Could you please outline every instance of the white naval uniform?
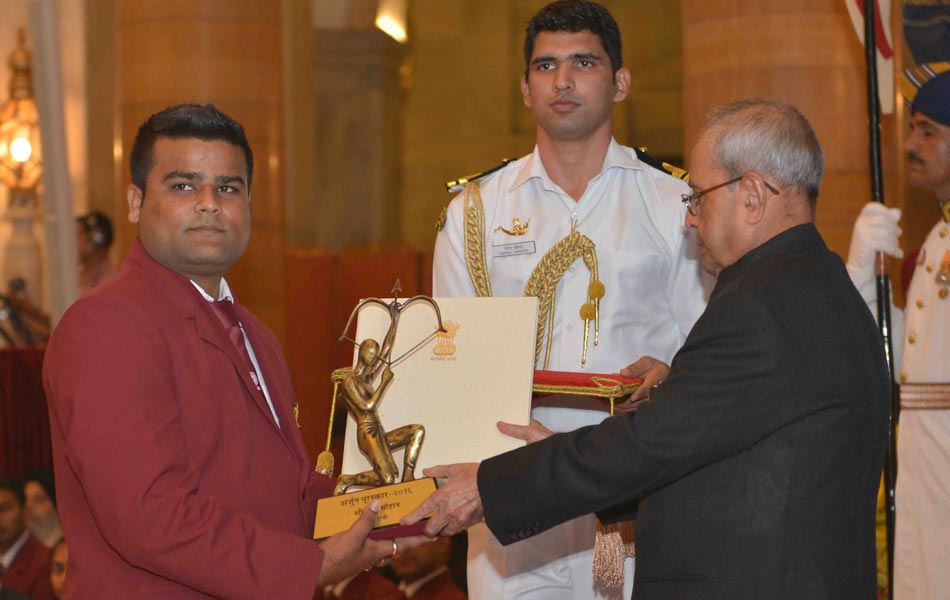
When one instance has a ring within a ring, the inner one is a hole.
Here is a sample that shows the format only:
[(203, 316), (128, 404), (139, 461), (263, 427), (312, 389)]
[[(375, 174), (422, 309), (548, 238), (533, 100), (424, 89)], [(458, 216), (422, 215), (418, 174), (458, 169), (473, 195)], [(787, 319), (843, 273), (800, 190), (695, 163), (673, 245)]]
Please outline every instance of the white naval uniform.
[[(898, 474), (896, 490), (896, 522), (894, 568), (894, 600), (933, 600), (950, 598), (950, 409), (908, 409), (901, 412), (898, 439)], [(950, 260), (950, 224), (941, 221), (930, 232), (921, 250), (907, 296), (901, 382), (950, 384), (950, 288), (935, 281), (942, 262)]]
[[(594, 348), (592, 321), (586, 366), (582, 367), (584, 322), (578, 314), (587, 297), (590, 274), (580, 258), (567, 270), (557, 287), (549, 370), (613, 373), (646, 354), (669, 363), (704, 308), (714, 280), (703, 273), (693, 233), (686, 230), (681, 194), (690, 192), (687, 184), (638, 160), (635, 151), (611, 140), (601, 172), (591, 180), (577, 203), (548, 177), (537, 149), (479, 182), (485, 216), (486, 260), (493, 296), (521, 296), (532, 270), (551, 247), (571, 233), (572, 224), (595, 243), (601, 281), (607, 289), (600, 305), (600, 341)], [(502, 548), (483, 524), (469, 531), (469, 593), (473, 600), (521, 599), (630, 598), (634, 561), (626, 561), (625, 590), (595, 590), (591, 571), (596, 519), (590, 514), (513, 545)], [(435, 297), (476, 296), (467, 268), (464, 249), (464, 197), (463, 193), (448, 206), (445, 225), (434, 245), (433, 292)], [(600, 422), (606, 412), (546, 407), (533, 409), (532, 416), (557, 433)], [(528, 225), (525, 235), (513, 235), (496, 228), (503, 227), (511, 231), (514, 219)], [(542, 368), (546, 350), (542, 349), (537, 368)]]

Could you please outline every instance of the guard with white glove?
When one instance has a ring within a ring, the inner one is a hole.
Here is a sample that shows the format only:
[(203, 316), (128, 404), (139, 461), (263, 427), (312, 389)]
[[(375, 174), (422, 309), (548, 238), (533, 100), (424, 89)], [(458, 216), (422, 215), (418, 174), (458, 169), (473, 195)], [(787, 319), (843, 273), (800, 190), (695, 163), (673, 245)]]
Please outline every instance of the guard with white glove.
[(898, 238), (901, 234), (899, 223), (901, 212), (900, 208), (889, 208), (878, 202), (868, 202), (864, 206), (855, 222), (846, 266), (853, 283), (870, 307), (876, 306), (876, 254), (880, 252), (899, 259), (903, 257)]

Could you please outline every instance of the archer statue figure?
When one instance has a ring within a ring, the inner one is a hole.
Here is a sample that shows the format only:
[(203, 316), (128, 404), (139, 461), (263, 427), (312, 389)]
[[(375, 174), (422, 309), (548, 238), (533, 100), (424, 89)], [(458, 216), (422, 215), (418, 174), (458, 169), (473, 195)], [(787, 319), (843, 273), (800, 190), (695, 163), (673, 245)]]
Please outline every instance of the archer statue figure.
[(438, 306), (431, 297), (415, 296), (400, 304), (396, 296), (400, 290), (398, 279), (393, 291), (394, 298), (389, 304), (377, 298), (365, 299), (358, 304), (351, 315), (342, 339), (346, 339), (346, 333), (359, 310), (368, 304), (380, 304), (390, 312), (390, 324), (381, 346), (376, 340), (368, 338), (359, 343), (357, 365), (342, 381), (342, 395), (348, 409), (356, 421), (357, 446), (370, 462), (372, 470), (354, 474), (340, 474), (334, 494), (343, 494), (350, 486), (373, 487), (396, 483), (399, 473), (393, 454), (394, 450), (405, 448), (401, 481), (405, 482), (415, 480), (415, 469), (425, 436), (425, 428), (420, 424), (411, 424), (386, 432), (378, 413), (378, 408), (394, 378), (392, 366), (395, 362), (391, 358), (401, 311), (414, 302), (421, 301), (430, 303), (436, 311), (439, 328), (405, 355), (408, 355), (439, 332), (445, 332)]

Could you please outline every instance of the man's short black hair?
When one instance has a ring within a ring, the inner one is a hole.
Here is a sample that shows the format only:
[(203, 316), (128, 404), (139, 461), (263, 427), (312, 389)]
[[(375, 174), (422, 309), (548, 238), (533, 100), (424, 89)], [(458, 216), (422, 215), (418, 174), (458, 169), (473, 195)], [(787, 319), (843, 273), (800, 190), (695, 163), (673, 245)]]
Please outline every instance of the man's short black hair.
[(622, 67), (622, 50), (620, 33), (617, 23), (607, 9), (599, 4), (585, 0), (558, 0), (547, 5), (532, 17), (527, 27), (524, 46), (525, 62), (525, 78), (528, 78), (536, 37), (541, 32), (567, 32), (576, 33), (587, 29), (598, 36), (611, 62), (612, 70), (614, 74)]
[(13, 492), (18, 501), (21, 506), (25, 504), (25, 497), (23, 484), (21, 481), (7, 477), (0, 477), (0, 490), (7, 490)]
[(177, 139), (188, 138), (196, 138), (206, 141), (224, 141), (241, 148), (245, 154), (247, 170), (247, 184), (250, 189), (253, 172), (253, 156), (242, 125), (212, 105), (181, 104), (172, 106), (150, 116), (139, 128), (132, 147), (130, 162), (132, 182), (144, 193), (146, 186), (146, 181), (154, 162), (154, 146), (158, 138), (164, 137)]

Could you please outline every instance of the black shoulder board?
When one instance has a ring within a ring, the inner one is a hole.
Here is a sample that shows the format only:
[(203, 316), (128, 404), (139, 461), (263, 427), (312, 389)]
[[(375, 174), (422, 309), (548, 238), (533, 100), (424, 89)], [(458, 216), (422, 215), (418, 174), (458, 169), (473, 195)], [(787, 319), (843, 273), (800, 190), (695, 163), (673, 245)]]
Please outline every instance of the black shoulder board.
[(501, 164), (487, 170), (462, 177), (456, 180), (446, 182), (445, 186), (448, 192), (457, 192), (461, 191), (466, 183), (478, 180), (501, 169), (511, 162), (512, 162), (516, 159), (505, 158)]
[(689, 174), (686, 170), (671, 164), (657, 160), (648, 154), (645, 147), (635, 148), (638, 159), (648, 165), (664, 172), (678, 179), (689, 182)]

